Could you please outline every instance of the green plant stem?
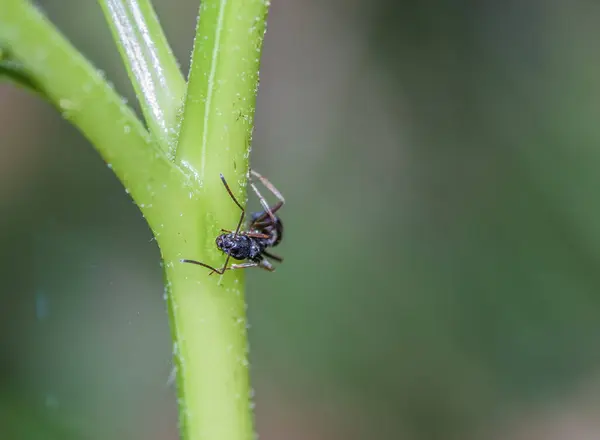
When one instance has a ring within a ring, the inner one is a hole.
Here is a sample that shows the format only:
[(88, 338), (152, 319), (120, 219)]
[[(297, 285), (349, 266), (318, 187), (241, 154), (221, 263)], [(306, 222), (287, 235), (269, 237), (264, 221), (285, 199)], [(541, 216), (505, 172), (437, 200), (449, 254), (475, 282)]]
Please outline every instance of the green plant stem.
[(177, 139), (178, 113), (183, 103), (185, 88), (185, 82), (153, 8), (149, 0), (98, 0), (103, 10), (133, 85), (149, 129), (163, 149), (171, 156), (174, 154)]
[(44, 92), (49, 100), (55, 104), (64, 117), (76, 125), (93, 144), (120, 179), (144, 212), (146, 206), (161, 204), (160, 199), (168, 196), (159, 188), (148, 186), (150, 182), (185, 182), (185, 175), (169, 161), (165, 154), (157, 148), (139, 120), (132, 111), (106, 82), (103, 77), (54, 27), (39, 11), (25, 0), (2, 0), (0, 11), (0, 42), (19, 63), (27, 77), (32, 79)]
[(200, 14), (194, 46), (184, 112), (176, 160), (195, 171), (201, 183), (213, 175), (207, 169), (218, 170), (228, 176), (245, 174), (251, 142), (260, 57), (269, 2), (262, 0), (206, 0), (201, 3)]
[[(43, 90), (47, 97), (91, 142), (115, 172), (140, 208), (156, 236), (163, 258), (177, 372), (181, 432), (184, 439), (247, 440), (253, 438), (251, 391), (248, 378), (247, 341), (243, 271), (229, 271), (221, 278), (217, 275), (208, 277), (208, 270), (180, 262), (181, 258), (194, 259), (219, 267), (225, 258), (215, 247), (214, 240), (222, 228), (234, 228), (241, 213), (225, 191), (218, 175), (223, 172), (240, 202), (244, 202), (244, 196), (258, 76), (259, 60), (268, 4), (262, 0), (206, 0), (202, 4), (175, 164), (156, 140), (161, 137), (153, 128), (149, 133), (97, 70), (71, 46), (34, 6), (25, 0), (0, 0), (0, 47), (6, 48), (23, 69), (24, 74)], [(150, 69), (162, 69), (160, 62)]]
[[(223, 255), (215, 249), (214, 240), (221, 228), (234, 229), (241, 213), (227, 194), (218, 175), (222, 173), (227, 179), (233, 192), (241, 203), (245, 203), (245, 189), (258, 79), (258, 71), (268, 5), (264, 0), (205, 0), (201, 4), (177, 153), (175, 161), (191, 172), (201, 188), (199, 200), (206, 214), (199, 217), (193, 239), (199, 245), (184, 256), (219, 267), (223, 264)], [(253, 438), (252, 416), (248, 366), (243, 270), (225, 273), (220, 284), (218, 276), (207, 277), (207, 271), (195, 266), (180, 268), (176, 265), (167, 269), (167, 278), (171, 281), (170, 290), (173, 331), (176, 336), (178, 365), (182, 373), (178, 378), (180, 393), (180, 421), (185, 439), (249, 440)], [(189, 344), (184, 335), (194, 335), (194, 344)], [(184, 270), (187, 277), (178, 277), (177, 270)], [(188, 374), (190, 369), (196, 372), (193, 376)]]

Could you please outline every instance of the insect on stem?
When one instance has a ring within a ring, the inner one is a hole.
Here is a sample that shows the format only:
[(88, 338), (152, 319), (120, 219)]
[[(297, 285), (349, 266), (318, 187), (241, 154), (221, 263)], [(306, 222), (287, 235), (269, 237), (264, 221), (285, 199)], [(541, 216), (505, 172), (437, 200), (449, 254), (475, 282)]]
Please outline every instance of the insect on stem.
[[(276, 246), (281, 242), (283, 235), (283, 225), (281, 219), (274, 214), (279, 211), (286, 201), (279, 191), (273, 186), (271, 182), (257, 172), (251, 170), (251, 175), (256, 177), (279, 201), (271, 207), (252, 181), (250, 181), (251, 187), (257, 196), (264, 210), (250, 214), (251, 220), (246, 230), (240, 230), (247, 213), (234, 195), (222, 173), (220, 177), (226, 190), (233, 201), (241, 210), (240, 218), (234, 232), (222, 229), (223, 233), (218, 236), (215, 241), (218, 248), (227, 254), (223, 267), (218, 269), (205, 263), (189, 259), (182, 259), (181, 262), (195, 264), (210, 269), (209, 275), (216, 273), (223, 275), (226, 270), (231, 270), (258, 267), (271, 272), (276, 270), (267, 257), (278, 262), (283, 262), (283, 258), (268, 252), (267, 249)], [(237, 260), (248, 260), (244, 263), (228, 265), (230, 258)]]

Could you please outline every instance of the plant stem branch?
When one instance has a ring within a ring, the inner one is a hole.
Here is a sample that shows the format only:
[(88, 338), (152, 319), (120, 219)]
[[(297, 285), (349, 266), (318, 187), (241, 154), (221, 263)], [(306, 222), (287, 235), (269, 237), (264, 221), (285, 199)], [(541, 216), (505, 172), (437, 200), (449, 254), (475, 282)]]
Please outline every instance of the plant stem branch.
[[(162, 252), (177, 371), (181, 431), (183, 439), (250, 440), (253, 436), (243, 271), (227, 271), (221, 279), (196, 266), (179, 262), (182, 258), (195, 259), (220, 267), (225, 257), (216, 247), (214, 241), (221, 228), (234, 228), (240, 217), (239, 208), (231, 201), (218, 175), (223, 172), (239, 201), (244, 201), (258, 77), (258, 70), (268, 4), (265, 0), (204, 0), (201, 5), (187, 93), (175, 164), (168, 155), (174, 148), (168, 130), (174, 127), (180, 83), (173, 71), (174, 61), (167, 55), (168, 45), (159, 43), (163, 37), (159, 27), (150, 32), (160, 56), (150, 73), (152, 85), (160, 82), (155, 74), (168, 65), (170, 94), (157, 98), (167, 111), (159, 119), (148, 106), (150, 133), (94, 67), (26, 0), (0, 0), (0, 48), (6, 49), (22, 70), (45, 95), (92, 143), (126, 187), (150, 224)], [(119, 39), (143, 39), (139, 22), (127, 22), (131, 33), (114, 32)], [(129, 67), (139, 97), (146, 99), (154, 95), (144, 93), (144, 76), (133, 72), (137, 65)], [(124, 6), (128, 20), (134, 21), (130, 1), (110, 2)], [(152, 28), (153, 12), (146, 8), (144, 23)], [(151, 59), (150, 43), (140, 61)]]
[[(58, 31), (38, 10), (26, 0), (2, 0), (0, 11), (0, 46), (5, 47), (22, 68), (27, 77), (32, 79), (68, 121), (73, 123), (93, 144), (106, 162), (113, 170), (146, 215), (148, 206), (157, 206), (168, 200), (169, 196), (156, 182), (170, 182), (181, 186), (186, 180), (185, 174), (170, 162), (167, 156), (158, 148), (133, 112), (103, 78), (102, 74), (91, 65)], [(161, 220), (157, 215), (148, 215), (148, 219), (152, 226)]]
[(149, 0), (98, 0), (102, 8), (126, 67), (150, 131), (155, 137), (160, 145), (171, 157), (174, 153), (177, 139), (178, 113), (182, 105), (185, 91), (185, 82), (153, 8)]

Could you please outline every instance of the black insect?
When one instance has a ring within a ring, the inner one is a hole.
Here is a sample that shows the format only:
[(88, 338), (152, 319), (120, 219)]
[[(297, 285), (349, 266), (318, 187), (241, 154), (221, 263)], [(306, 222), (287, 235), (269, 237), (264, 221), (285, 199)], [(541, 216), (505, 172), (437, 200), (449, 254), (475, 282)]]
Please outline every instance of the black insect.
[[(275, 213), (284, 205), (285, 201), (280, 192), (264, 177), (251, 169), (251, 175), (255, 177), (278, 198), (278, 202), (270, 207), (253, 182), (249, 180), (250, 185), (260, 201), (263, 211), (252, 213), (250, 217), (250, 222), (246, 231), (240, 230), (246, 214), (244, 209), (233, 194), (223, 175), (219, 175), (229, 195), (242, 212), (235, 232), (222, 229), (223, 233), (216, 238), (216, 246), (227, 254), (223, 267), (219, 269), (198, 261), (186, 259), (181, 260), (182, 262), (195, 264), (211, 269), (210, 276), (214, 273), (222, 274), (227, 270), (241, 269), (252, 267), (258, 267), (270, 271), (276, 270), (266, 257), (278, 262), (283, 262), (282, 258), (267, 251), (271, 247), (277, 246), (282, 241), (283, 227), (281, 220)], [(227, 266), (230, 258), (237, 260), (249, 260), (244, 263)]]

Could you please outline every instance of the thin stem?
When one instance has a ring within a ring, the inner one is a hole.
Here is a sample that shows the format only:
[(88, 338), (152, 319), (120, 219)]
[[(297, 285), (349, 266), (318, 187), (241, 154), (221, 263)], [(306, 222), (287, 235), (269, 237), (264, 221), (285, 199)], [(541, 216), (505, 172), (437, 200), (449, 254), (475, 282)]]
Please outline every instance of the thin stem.
[(102, 73), (97, 70), (75, 49), (37, 9), (26, 0), (2, 0), (0, 11), (0, 46), (5, 47), (22, 68), (25, 75), (33, 80), (46, 96), (61, 112), (64, 117), (70, 121), (91, 141), (107, 163), (117, 175), (145, 214), (152, 227), (162, 223), (162, 210), (152, 210), (162, 205), (170, 204), (170, 196), (164, 187), (183, 187), (187, 179), (184, 173), (170, 162), (167, 156), (158, 148), (133, 112), (103, 78)]
[(185, 88), (185, 82), (153, 8), (149, 0), (98, 0), (102, 8), (130, 77), (150, 131), (164, 150), (171, 156), (174, 154), (178, 122), (178, 113), (182, 105)]

